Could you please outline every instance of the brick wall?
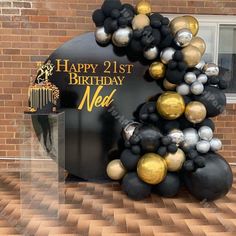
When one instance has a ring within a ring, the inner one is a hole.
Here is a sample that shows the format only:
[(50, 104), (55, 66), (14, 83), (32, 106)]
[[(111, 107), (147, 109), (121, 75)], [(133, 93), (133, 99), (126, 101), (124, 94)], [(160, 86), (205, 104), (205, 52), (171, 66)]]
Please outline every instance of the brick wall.
[[(29, 75), (35, 75), (36, 62), (45, 60), (59, 45), (77, 35), (94, 30), (94, 26), (91, 20), (91, 15), (94, 9), (98, 8), (101, 4), (103, 0), (1, 0), (0, 3), (0, 157), (20, 157), (19, 148), (21, 143), (19, 126), (22, 124), (23, 112), (27, 104), (27, 88), (29, 84)], [(236, 14), (236, 1), (232, 0), (225, 1), (197, 0), (193, 1), (183, 0), (152, 0), (153, 10), (165, 13), (214, 14)], [(236, 152), (236, 137), (235, 133), (236, 117), (234, 115), (235, 105), (230, 105), (223, 116), (217, 118), (217, 130), (219, 137), (223, 139), (225, 144), (223, 152), (229, 161), (234, 161), (233, 157)], [(124, 2), (135, 4), (136, 0), (128, 0)]]

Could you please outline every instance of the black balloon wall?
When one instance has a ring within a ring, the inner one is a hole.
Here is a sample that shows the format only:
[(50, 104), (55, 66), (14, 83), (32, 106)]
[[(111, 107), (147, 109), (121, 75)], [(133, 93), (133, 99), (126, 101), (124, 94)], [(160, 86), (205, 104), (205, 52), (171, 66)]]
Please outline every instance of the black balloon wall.
[(163, 93), (151, 98), (143, 98), (144, 102), (134, 109), (134, 119), (123, 128), (118, 150), (119, 158), (111, 161), (107, 167), (107, 175), (114, 180), (120, 180), (124, 192), (132, 199), (139, 200), (146, 198), (153, 192), (164, 197), (173, 197), (177, 195), (182, 184), (185, 184), (190, 193), (199, 200), (214, 200), (227, 194), (231, 187), (233, 178), (231, 168), (224, 159), (216, 153), (222, 148), (222, 142), (214, 136), (215, 124), (210, 118), (220, 115), (224, 110), (226, 105), (226, 98), (222, 90), (226, 88), (226, 81), (219, 77), (219, 67), (213, 63), (207, 63), (202, 59), (207, 46), (202, 38), (198, 37), (199, 23), (193, 16), (180, 16), (170, 20), (159, 13), (152, 12), (151, 5), (145, 0), (140, 0), (135, 8), (129, 4), (123, 4), (118, 0), (105, 0), (101, 8), (94, 11), (93, 20), (97, 28), (95, 33), (95, 37), (98, 44), (105, 45), (111, 43), (118, 52), (125, 53), (130, 60), (137, 60), (149, 67), (144, 79), (155, 84), (163, 89)]

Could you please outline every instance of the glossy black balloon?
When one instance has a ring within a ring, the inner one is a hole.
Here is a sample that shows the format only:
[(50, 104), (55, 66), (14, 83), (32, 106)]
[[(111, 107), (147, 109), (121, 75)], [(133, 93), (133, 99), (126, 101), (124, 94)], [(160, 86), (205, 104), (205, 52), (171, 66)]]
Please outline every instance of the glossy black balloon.
[(131, 171), (135, 171), (137, 167), (137, 164), (139, 160), (140, 156), (132, 153), (129, 149), (125, 149), (121, 154), (120, 159), (122, 163), (126, 169), (126, 170)]
[(100, 27), (103, 26), (105, 20), (105, 16), (102, 10), (100, 9), (96, 9), (98, 10), (95, 10), (92, 16), (92, 18), (96, 26), (96, 27)]
[(144, 199), (150, 195), (151, 193), (151, 185), (149, 185), (140, 180), (136, 172), (130, 172), (125, 175), (122, 181), (122, 188), (123, 190), (128, 196), (129, 197), (134, 200), (140, 200)]
[(102, 8), (101, 8), (106, 16), (110, 16), (112, 12), (114, 9), (121, 10), (122, 8), (122, 4), (121, 4), (120, 0), (105, 0), (102, 6)]
[(204, 104), (206, 108), (208, 117), (214, 117), (220, 114), (224, 111), (226, 104), (226, 97), (224, 93), (219, 89), (215, 87), (210, 86), (206, 86), (204, 91), (203, 94), (198, 96), (194, 96), (195, 99), (200, 102)]
[(152, 190), (155, 193), (164, 197), (173, 197), (177, 195), (180, 189), (181, 183), (180, 179), (178, 174), (174, 173), (167, 173), (167, 174), (164, 180), (159, 184), (153, 187)]
[(213, 153), (208, 154), (204, 155), (205, 159), (205, 167), (199, 168), (194, 172), (184, 172), (184, 181), (187, 188), (192, 195), (196, 198), (200, 200), (206, 200), (210, 201), (215, 200), (226, 195), (232, 186), (233, 180), (233, 176), (232, 171), (229, 165), (220, 155)]

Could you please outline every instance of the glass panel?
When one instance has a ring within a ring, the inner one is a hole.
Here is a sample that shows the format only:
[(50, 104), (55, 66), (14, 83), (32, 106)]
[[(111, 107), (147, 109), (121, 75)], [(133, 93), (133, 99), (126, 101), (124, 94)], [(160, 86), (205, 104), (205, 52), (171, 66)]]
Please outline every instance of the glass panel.
[(224, 78), (225, 78), (228, 83), (228, 88), (225, 92), (231, 93), (235, 93), (236, 91), (236, 79), (234, 78), (236, 74), (236, 66), (235, 68), (236, 60), (236, 25), (222, 25), (220, 26), (219, 37), (219, 48), (218, 63), (220, 67), (220, 75)]
[[(64, 202), (64, 195), (62, 191), (62, 188), (64, 184), (64, 171), (63, 167), (65, 166), (65, 136), (64, 113), (60, 113), (58, 114), (33, 114), (31, 115), (25, 114), (24, 123), (22, 127), (23, 143), (21, 147), (20, 176), (20, 188), (21, 210), (21, 223), (24, 228), (25, 226), (26, 233), (28, 233), (27, 225), (32, 217), (40, 219), (41, 217), (51, 219), (59, 219), (59, 204)], [(35, 232), (30, 231), (30, 235), (34, 235)]]
[(213, 23), (200, 23), (200, 27), (198, 35), (199, 36), (205, 40), (207, 46), (206, 51), (203, 57), (203, 59), (207, 62), (216, 62), (216, 58), (217, 56), (215, 52), (216, 52), (217, 43), (217, 24)]

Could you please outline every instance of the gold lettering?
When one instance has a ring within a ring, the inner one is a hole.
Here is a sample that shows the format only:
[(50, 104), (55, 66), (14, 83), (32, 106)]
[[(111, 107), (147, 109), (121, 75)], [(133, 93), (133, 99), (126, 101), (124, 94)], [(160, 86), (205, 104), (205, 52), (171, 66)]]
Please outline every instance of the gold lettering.
[(78, 84), (77, 74), (75, 73), (69, 73), (70, 77), (69, 82), (70, 80), (69, 85), (74, 85)]
[(128, 68), (127, 72), (128, 74), (132, 73), (131, 69), (132, 70), (134, 66), (135, 65), (130, 64), (128, 65), (127, 66), (127, 70)]
[(92, 73), (94, 73), (92, 74), (96, 73), (96, 70), (98, 66), (98, 64), (91, 64)]
[[(57, 70), (55, 71), (59, 72), (63, 72), (61, 71), (66, 72), (68, 72), (68, 64), (69, 60), (63, 60), (64, 62), (64, 64), (61, 64), (61, 59), (56, 59), (57, 66)], [(63, 69), (64, 67), (64, 71)]]

